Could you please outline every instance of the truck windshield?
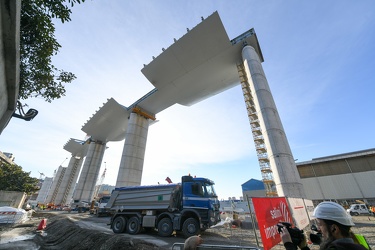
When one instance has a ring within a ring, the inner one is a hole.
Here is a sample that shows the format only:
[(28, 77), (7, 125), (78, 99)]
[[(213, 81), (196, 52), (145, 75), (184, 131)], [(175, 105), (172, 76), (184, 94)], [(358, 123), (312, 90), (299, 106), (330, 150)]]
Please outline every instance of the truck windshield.
[(100, 199), (100, 203), (108, 203), (108, 202), (110, 198), (111, 197), (103, 197)]
[(208, 197), (217, 197), (216, 193), (214, 189), (213, 185), (208, 184), (208, 183), (205, 184), (206, 190)]

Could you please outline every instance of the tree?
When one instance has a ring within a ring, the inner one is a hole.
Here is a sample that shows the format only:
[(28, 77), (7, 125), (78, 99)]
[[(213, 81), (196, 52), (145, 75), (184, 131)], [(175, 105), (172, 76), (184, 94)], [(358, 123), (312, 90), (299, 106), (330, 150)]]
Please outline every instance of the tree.
[(72, 82), (76, 77), (73, 73), (58, 69), (52, 63), (52, 56), (57, 54), (61, 46), (54, 37), (55, 28), (52, 19), (59, 19), (62, 23), (71, 21), (70, 17), (71, 11), (68, 5), (72, 8), (76, 2), (79, 4), (86, 0), (22, 0), (21, 7), (20, 44), (20, 84), (19, 99), (27, 99), (31, 97), (41, 97), (50, 102), (55, 99), (61, 98), (66, 92), (64, 84)]
[(24, 172), (21, 167), (15, 164), (10, 164), (6, 162), (0, 161), (0, 190), (7, 191), (17, 191), (24, 192), (28, 194), (31, 194), (38, 190), (39, 179), (30, 176), (30, 172)]

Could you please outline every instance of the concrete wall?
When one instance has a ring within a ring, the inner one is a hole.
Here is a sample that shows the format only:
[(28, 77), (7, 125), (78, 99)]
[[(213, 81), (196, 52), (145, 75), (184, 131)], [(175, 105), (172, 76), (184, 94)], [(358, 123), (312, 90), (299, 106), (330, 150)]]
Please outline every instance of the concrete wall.
[(12, 191), (0, 191), (0, 206), (10, 206), (16, 208), (22, 208), (26, 198), (26, 193), (22, 192)]
[(21, 0), (1, 0), (0, 3), (0, 74), (0, 135), (11, 118), (16, 106), (19, 90), (19, 51), (20, 29), (20, 18)]

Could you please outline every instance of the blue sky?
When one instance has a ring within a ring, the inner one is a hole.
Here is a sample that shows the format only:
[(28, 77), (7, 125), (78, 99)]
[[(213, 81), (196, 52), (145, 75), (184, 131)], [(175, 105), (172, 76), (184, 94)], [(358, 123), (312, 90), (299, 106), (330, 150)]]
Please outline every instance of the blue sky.
[[(160, 1), (86, 0), (84, 4), (73, 6), (72, 21), (64, 24), (56, 23), (56, 36), (62, 47), (54, 59), (55, 66), (75, 73), (78, 79), (66, 86), (66, 96), (51, 103), (38, 99), (27, 99), (29, 106), (39, 111), (38, 116), (31, 122), (13, 118), (0, 137), (0, 151), (13, 153), (18, 164), (35, 177), (39, 177), (39, 171), (50, 177), (60, 164), (67, 166), (70, 154), (62, 148), (70, 138), (84, 139), (85, 135), (81, 128), (110, 97), (127, 107), (153, 88), (141, 72), (143, 64), (147, 64), (165, 48), (173, 43), (173, 38), (179, 38), (199, 23), (202, 16), (207, 17), (217, 10), (231, 40), (251, 28), (256, 30), (265, 61), (263, 66), (294, 156), (300, 162), (324, 156), (374, 148), (375, 106), (375, 26), (375, 1), (207, 1)], [(185, 174), (207, 177), (216, 182), (216, 190), (220, 198), (241, 195), (241, 184), (252, 178), (261, 178), (249, 124), (240, 87), (238, 86), (190, 107), (176, 105), (156, 115), (159, 122), (150, 127), (144, 165), (142, 184), (164, 183), (168, 175), (175, 183)], [(124, 141), (108, 143), (100, 173), (107, 167), (106, 184), (115, 184)]]

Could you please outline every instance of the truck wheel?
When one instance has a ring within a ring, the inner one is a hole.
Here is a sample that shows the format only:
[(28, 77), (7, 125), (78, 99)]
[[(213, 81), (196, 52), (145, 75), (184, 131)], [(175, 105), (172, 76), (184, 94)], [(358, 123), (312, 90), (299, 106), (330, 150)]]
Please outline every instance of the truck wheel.
[(163, 219), (159, 221), (158, 226), (158, 234), (163, 237), (166, 237), (171, 235), (173, 231), (173, 226), (172, 222), (170, 218), (163, 218)]
[(188, 218), (183, 224), (183, 226), (182, 230), (185, 237), (186, 238), (188, 238), (195, 235), (198, 235), (200, 231), (200, 227), (198, 222), (196, 219), (192, 218)]
[(125, 231), (126, 227), (126, 218), (122, 216), (117, 216), (119, 217), (116, 217), (112, 223), (112, 229), (114, 233), (123, 233)]
[(127, 232), (130, 234), (138, 234), (140, 232), (141, 228), (141, 227), (138, 217), (134, 216), (130, 218), (128, 222), (127, 228)]

